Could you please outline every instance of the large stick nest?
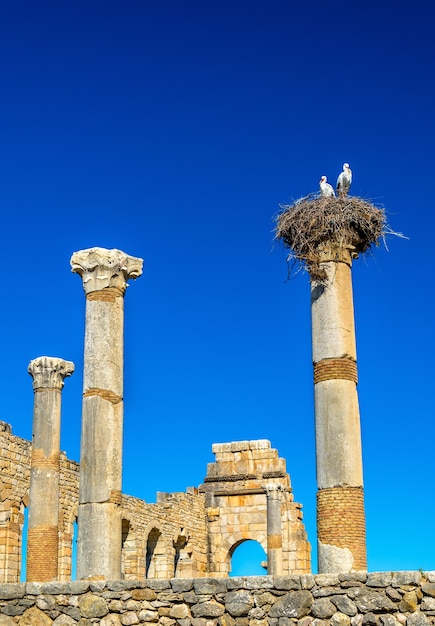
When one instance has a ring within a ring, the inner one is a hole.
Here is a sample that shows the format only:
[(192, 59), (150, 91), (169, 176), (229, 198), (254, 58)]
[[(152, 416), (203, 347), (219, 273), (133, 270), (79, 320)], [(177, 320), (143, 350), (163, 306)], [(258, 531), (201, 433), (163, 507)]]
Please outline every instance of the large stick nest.
[(325, 272), (319, 267), (320, 252), (326, 245), (341, 248), (347, 248), (351, 250), (354, 257), (365, 252), (374, 245), (379, 245), (379, 241), (389, 229), (386, 224), (385, 211), (358, 197), (317, 197), (309, 196), (290, 205), (281, 205), (283, 210), (276, 218), (275, 238), (281, 240), (289, 250), (288, 261), (292, 262), (302, 269), (308, 269), (312, 278), (322, 281)]

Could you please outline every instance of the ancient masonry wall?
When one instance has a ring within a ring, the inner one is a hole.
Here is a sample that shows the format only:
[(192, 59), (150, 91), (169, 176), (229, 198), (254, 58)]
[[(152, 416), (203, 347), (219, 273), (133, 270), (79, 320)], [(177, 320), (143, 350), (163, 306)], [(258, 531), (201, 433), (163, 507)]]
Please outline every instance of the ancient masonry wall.
[(383, 572), (379, 573), (353, 572), (354, 573), (292, 576), (154, 580), (144, 581), (81, 581), (70, 583), (29, 583), (0, 585), (0, 624), (7, 626), (66, 626), (98, 624), (102, 626), (119, 626), (151, 623), (161, 626), (394, 626), (432, 626), (435, 622), (435, 572)]
[[(281, 506), (281, 543), (283, 574), (310, 572), (310, 548), (302, 521), (301, 505), (294, 501), (284, 461), (266, 440), (213, 445), (216, 462), (209, 465), (204, 484), (199, 488), (188, 488), (185, 493), (158, 493), (157, 504), (149, 504), (137, 498), (123, 494), (121, 500), (122, 526), (122, 553), (121, 574), (122, 580), (132, 580), (229, 576), (232, 552), (241, 542), (248, 539), (257, 540), (268, 552), (267, 505), (267, 488), (275, 487), (280, 490)], [(30, 481), (31, 443), (12, 434), (10, 425), (0, 421), (0, 583), (19, 583), (21, 570), (24, 512), (29, 503), (28, 497)], [(79, 490), (79, 464), (60, 453), (58, 580), (62, 582), (70, 581), (72, 576), (72, 549), (78, 514)]]

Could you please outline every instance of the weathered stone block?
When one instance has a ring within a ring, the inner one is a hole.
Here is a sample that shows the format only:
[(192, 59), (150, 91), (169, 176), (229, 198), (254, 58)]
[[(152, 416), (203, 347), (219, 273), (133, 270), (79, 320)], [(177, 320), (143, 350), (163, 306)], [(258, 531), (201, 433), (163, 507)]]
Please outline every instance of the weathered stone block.
[(337, 610), (335, 605), (327, 598), (319, 598), (315, 599), (311, 607), (311, 612), (313, 616), (317, 618), (324, 619), (332, 617)]
[(254, 607), (254, 601), (252, 595), (248, 590), (241, 590), (237, 591), (226, 593), (225, 600), (225, 606), (226, 610), (231, 616), (236, 617), (247, 615), (249, 611)]
[(217, 618), (224, 614), (225, 610), (224, 605), (220, 604), (213, 599), (205, 602), (201, 602), (191, 607), (192, 614), (194, 617)]
[(269, 613), (270, 617), (282, 617), (301, 618), (308, 614), (314, 601), (312, 594), (307, 590), (303, 590), (299, 591), (293, 591), (278, 599), (273, 605)]
[(53, 622), (51, 618), (39, 609), (36, 607), (32, 607), (23, 614), (20, 619), (20, 626), (51, 626)]
[(80, 598), (79, 603), (79, 608), (82, 616), (88, 618), (93, 618), (104, 617), (109, 612), (108, 605), (107, 601), (103, 598), (99, 596), (92, 594), (87, 594)]

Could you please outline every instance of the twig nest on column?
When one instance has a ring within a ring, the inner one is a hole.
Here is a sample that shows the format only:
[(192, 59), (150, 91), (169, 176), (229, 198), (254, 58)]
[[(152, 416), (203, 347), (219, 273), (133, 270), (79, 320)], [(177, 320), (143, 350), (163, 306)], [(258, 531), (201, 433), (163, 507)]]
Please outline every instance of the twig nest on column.
[(308, 269), (312, 278), (321, 281), (326, 277), (320, 265), (325, 247), (352, 251), (350, 255), (354, 258), (368, 250), (373, 245), (379, 245), (379, 241), (387, 232), (392, 233), (386, 224), (386, 218), (384, 209), (377, 207), (363, 199), (354, 196), (343, 198), (309, 196), (290, 205), (281, 205), (282, 211), (276, 218), (275, 238), (281, 240), (289, 250), (288, 261), (297, 265), (299, 269)]

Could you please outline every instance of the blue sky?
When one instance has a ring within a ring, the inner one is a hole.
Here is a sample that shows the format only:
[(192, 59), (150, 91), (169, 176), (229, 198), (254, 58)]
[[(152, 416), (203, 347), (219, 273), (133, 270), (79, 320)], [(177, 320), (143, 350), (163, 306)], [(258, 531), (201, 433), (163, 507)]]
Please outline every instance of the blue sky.
[(369, 570), (435, 568), (433, 440), (433, 262), (434, 80), (433, 10), (421, 1), (361, 3), (272, 1), (111, 1), (21, 0), (2, 4), (0, 28), (1, 80), (0, 204), (2, 209), (3, 305), (0, 309), (2, 405), (0, 419), (12, 423), (16, 435), (31, 438), (33, 395), (27, 364), (44, 353), (74, 361), (77, 371), (64, 385), (61, 445), (71, 458), (79, 459), (84, 317), (84, 298), (80, 278), (69, 271), (72, 252), (94, 246), (117, 248), (145, 260), (144, 273), (126, 294), (124, 491), (154, 502), (156, 491), (182, 491), (203, 481), (213, 442), (267, 438), (286, 460), (296, 500), (302, 503), (309, 537), (315, 550), (315, 469), (309, 289), (308, 275), (300, 274), (287, 281), (286, 252), (273, 242), (273, 218), (281, 204), (316, 190), (323, 173), (333, 182), (347, 160), (354, 171), (353, 193), (385, 206), (391, 226), (410, 240), (391, 238), (371, 256), (356, 261), (353, 270), (365, 480)]

